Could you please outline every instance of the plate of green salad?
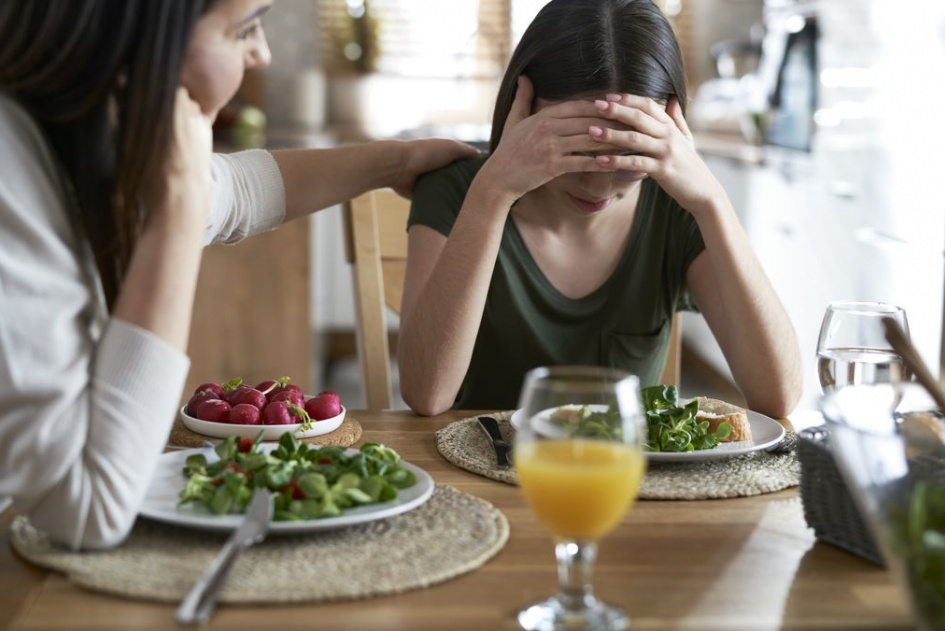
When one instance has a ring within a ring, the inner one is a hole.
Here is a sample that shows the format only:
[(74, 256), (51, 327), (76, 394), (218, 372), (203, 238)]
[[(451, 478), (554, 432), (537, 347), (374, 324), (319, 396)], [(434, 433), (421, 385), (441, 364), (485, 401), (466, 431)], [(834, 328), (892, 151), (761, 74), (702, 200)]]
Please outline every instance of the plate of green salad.
[[(777, 444), (785, 435), (784, 427), (774, 419), (750, 410), (746, 410), (751, 433), (751, 440), (725, 442), (729, 428), (724, 424), (714, 432), (708, 431), (708, 423), (697, 419), (698, 401), (681, 399), (675, 386), (660, 386), (643, 387), (641, 395), (646, 414), (647, 432), (646, 450), (648, 461), (663, 463), (694, 462), (731, 457), (769, 448)], [(548, 419), (559, 419), (559, 423), (573, 431), (590, 436), (595, 434), (604, 436), (617, 425), (615, 414), (606, 404), (581, 406), (563, 406), (564, 413), (547, 411)], [(516, 430), (521, 425), (523, 410), (516, 410), (509, 421)]]
[(379, 443), (368, 443), (357, 449), (308, 445), (286, 432), (277, 443), (261, 443), (262, 437), (229, 437), (212, 447), (176, 451), (162, 454), (139, 514), (148, 519), (201, 530), (232, 531), (239, 525), (247, 504), (256, 488), (267, 487), (274, 495), (274, 518), (269, 530), (270, 534), (297, 534), (340, 528), (386, 518), (412, 510), (427, 501), (433, 493), (434, 483), (430, 475), (422, 469), (401, 459), (395, 451)]

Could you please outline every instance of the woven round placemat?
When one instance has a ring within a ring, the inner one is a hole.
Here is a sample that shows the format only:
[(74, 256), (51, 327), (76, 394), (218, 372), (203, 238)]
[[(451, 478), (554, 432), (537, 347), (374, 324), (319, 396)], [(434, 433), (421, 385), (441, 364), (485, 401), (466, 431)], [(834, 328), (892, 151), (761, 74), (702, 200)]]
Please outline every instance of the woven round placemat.
[[(446, 485), (437, 485), (431, 499), (416, 509), (394, 517), (335, 530), (296, 536), (271, 536), (262, 543), (244, 551), (235, 562), (220, 596), (221, 603), (249, 604), (351, 600), (405, 592), (442, 582), (478, 568), (502, 549), (508, 539), (509, 527), (505, 516), (490, 503)], [(126, 542), (114, 550), (84, 553), (74, 552), (52, 545), (45, 534), (33, 528), (24, 517), (16, 517), (11, 526), (11, 544), (29, 562), (65, 573), (69, 580), (82, 587), (124, 597), (161, 601), (179, 601), (207, 568), (227, 538), (226, 534), (197, 531), (139, 519)]]
[[(340, 426), (335, 430), (326, 434), (313, 437), (298, 439), (302, 442), (314, 445), (327, 445), (345, 447), (349, 447), (355, 444), (361, 438), (362, 428), (359, 422), (347, 413)], [(202, 447), (207, 441), (216, 442), (220, 439), (195, 432), (186, 427), (179, 417), (174, 422), (168, 441), (170, 445), (182, 447)]]
[[(496, 456), (489, 439), (478, 423), (477, 418), (467, 418), (452, 423), (439, 430), (435, 434), (437, 449), (449, 462), (462, 469), (493, 479), (511, 484), (516, 484), (516, 475), (513, 468), (501, 469), (497, 467)], [(512, 412), (496, 412), (488, 415), (496, 419), (503, 437), (511, 444), (514, 438), (515, 431), (510, 422)]]
[[(741, 497), (770, 493), (800, 485), (800, 467), (793, 448), (796, 441), (794, 433), (789, 431), (782, 443), (784, 447), (776, 452), (758, 451), (729, 458), (687, 463), (650, 463), (639, 495), (639, 499), (658, 500), (693, 500)], [(492, 479), (511, 484), (517, 483), (514, 469), (498, 469), (492, 445), (474, 417), (454, 422), (436, 432), (436, 445), (442, 456), (455, 466)], [(509, 422), (511, 411), (489, 414), (498, 420), (500, 430), (507, 441), (514, 442), (515, 431)]]

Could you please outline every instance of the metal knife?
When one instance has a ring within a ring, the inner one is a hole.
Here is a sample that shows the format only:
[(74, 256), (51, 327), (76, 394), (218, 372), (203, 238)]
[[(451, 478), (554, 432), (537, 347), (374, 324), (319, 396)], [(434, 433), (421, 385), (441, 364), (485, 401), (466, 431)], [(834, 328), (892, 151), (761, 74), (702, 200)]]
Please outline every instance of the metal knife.
[(502, 436), (497, 420), (490, 416), (479, 416), (478, 419), (479, 424), (488, 436), (495, 452), (497, 465), (499, 469), (506, 469), (512, 466), (512, 447)]
[(191, 589), (183, 599), (177, 611), (177, 621), (182, 624), (207, 624), (215, 606), (217, 596), (236, 557), (240, 551), (264, 539), (269, 527), (273, 512), (273, 503), (271, 493), (265, 489), (257, 489), (249, 504), (244, 518), (200, 579)]

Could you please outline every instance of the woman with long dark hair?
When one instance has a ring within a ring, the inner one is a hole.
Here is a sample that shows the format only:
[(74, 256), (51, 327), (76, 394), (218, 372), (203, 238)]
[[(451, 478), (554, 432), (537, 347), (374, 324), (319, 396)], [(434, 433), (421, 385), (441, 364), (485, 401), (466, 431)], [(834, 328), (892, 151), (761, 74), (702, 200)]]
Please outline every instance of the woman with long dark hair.
[(233, 242), (384, 185), (408, 195), (419, 173), (477, 153), (473, 148), (450, 140), (382, 141), (333, 149), (212, 155), (211, 125), (217, 113), (235, 94), (247, 68), (266, 66), (271, 58), (260, 21), (272, 0), (9, 0), (0, 5), (0, 497), (12, 496), (16, 510), (63, 544), (74, 548), (111, 546), (123, 540), (133, 523), (180, 402), (189, 362), (185, 354), (202, 247), (209, 242)]
[(670, 24), (651, 0), (551, 0), (536, 16), (514, 51), (496, 99), (490, 155), (459, 162), (423, 177), (415, 190), (410, 219), (407, 273), (402, 305), (399, 353), (402, 397), (421, 414), (436, 414), (452, 406), (467, 409), (510, 409), (516, 406), (524, 374), (534, 366), (562, 364), (612, 365), (636, 373), (645, 387), (658, 381), (666, 356), (673, 315), (680, 309), (700, 309), (723, 350), (738, 384), (751, 408), (778, 418), (790, 412), (800, 396), (800, 360), (794, 329), (754, 254), (723, 189), (699, 157), (685, 119), (686, 87), (681, 53)]

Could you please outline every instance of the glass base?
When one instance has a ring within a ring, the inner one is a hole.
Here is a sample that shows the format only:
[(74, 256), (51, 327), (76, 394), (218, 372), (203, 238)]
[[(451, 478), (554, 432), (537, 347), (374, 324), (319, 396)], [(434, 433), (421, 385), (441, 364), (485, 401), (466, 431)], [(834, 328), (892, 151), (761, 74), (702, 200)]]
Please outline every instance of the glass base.
[(585, 607), (572, 610), (566, 609), (558, 599), (554, 597), (545, 601), (533, 604), (521, 610), (518, 615), (518, 620), (521, 627), (529, 631), (572, 631), (585, 630), (618, 631), (629, 627), (629, 617), (622, 609), (605, 604), (595, 598)]

